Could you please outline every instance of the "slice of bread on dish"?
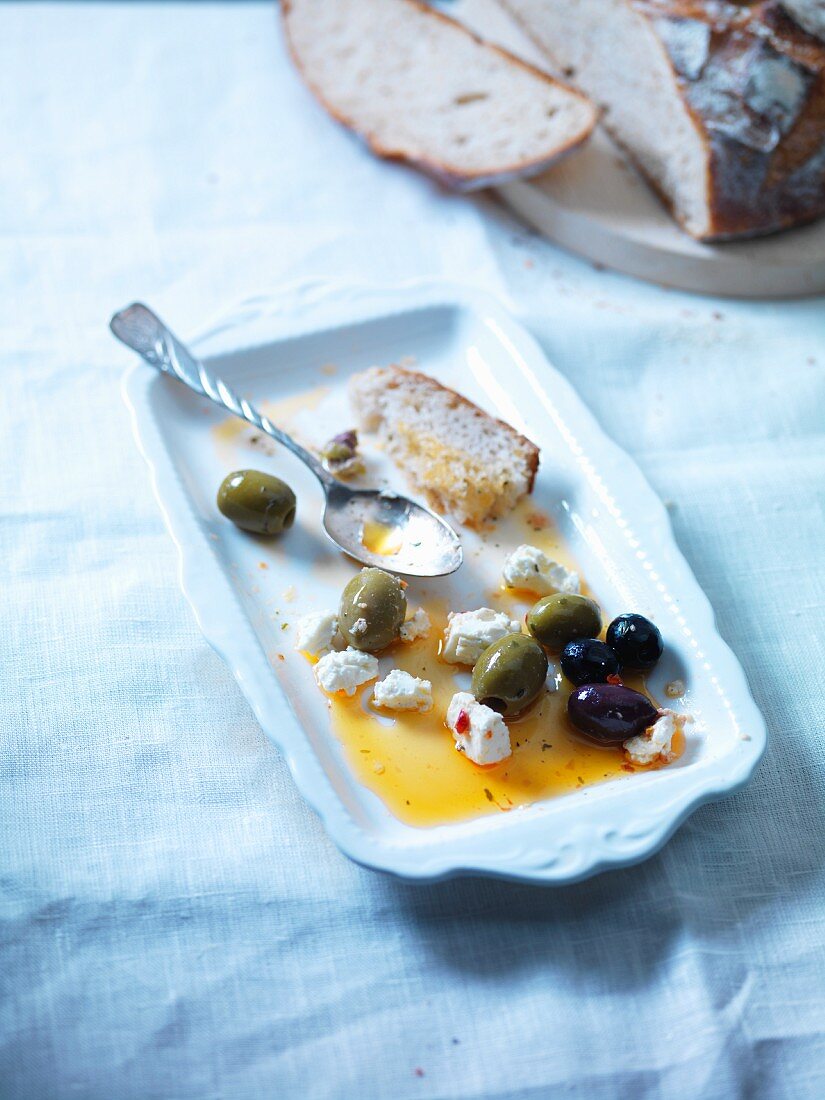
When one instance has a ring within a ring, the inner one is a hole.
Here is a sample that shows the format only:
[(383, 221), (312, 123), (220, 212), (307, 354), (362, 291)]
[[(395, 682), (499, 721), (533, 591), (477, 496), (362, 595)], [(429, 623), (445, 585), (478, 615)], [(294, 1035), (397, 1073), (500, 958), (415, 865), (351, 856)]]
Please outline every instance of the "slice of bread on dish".
[(522, 498), (532, 490), (539, 462), (539, 449), (511, 426), (487, 414), (476, 405), (422, 373), (394, 366), (373, 368), (355, 375), (350, 382), (350, 398), (363, 430), (375, 433), (385, 452), (437, 511), (447, 513), (469, 526), (477, 527), (508, 514)]

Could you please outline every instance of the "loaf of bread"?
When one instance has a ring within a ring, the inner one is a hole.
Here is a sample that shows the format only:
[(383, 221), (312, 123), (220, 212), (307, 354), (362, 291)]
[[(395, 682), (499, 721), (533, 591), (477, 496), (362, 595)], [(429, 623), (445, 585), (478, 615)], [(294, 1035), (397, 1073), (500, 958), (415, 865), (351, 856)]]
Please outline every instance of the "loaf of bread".
[(350, 384), (350, 398), (364, 430), (377, 433), (384, 450), (436, 510), (449, 514), (471, 527), (507, 515), (521, 498), (532, 490), (539, 461), (539, 449), (509, 425), (487, 414), (468, 400), (424, 374), (395, 367), (373, 368), (354, 376)]
[(734, 4), (721, 0), (501, 0), (560, 72), (604, 109), (603, 123), (692, 235), (703, 240), (721, 240), (769, 233), (809, 221), (825, 213), (825, 45), (796, 22), (800, 18), (808, 29), (823, 25), (821, 0), (742, 0)]
[(407, 161), (455, 189), (469, 190), (540, 172), (586, 139), (594, 128), (598, 112), (584, 96), (497, 47), (487, 44), (456, 22), (415, 0), (283, 0), (281, 7), (287, 41), (296, 65), (308, 85), (330, 114), (362, 136), (374, 152), (383, 157)]

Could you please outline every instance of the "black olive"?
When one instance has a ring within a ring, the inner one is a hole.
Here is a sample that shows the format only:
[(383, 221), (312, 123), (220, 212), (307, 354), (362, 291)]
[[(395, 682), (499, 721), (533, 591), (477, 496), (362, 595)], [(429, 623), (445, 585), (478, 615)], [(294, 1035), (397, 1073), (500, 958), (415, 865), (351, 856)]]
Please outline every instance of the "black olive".
[(653, 668), (661, 657), (664, 647), (660, 631), (651, 621), (639, 614), (627, 613), (619, 616), (610, 623), (606, 633), (606, 643), (615, 653), (622, 668), (645, 671)]
[(619, 662), (613, 650), (597, 639), (588, 638), (574, 640), (568, 643), (562, 652), (560, 663), (563, 673), (576, 686), (587, 684), (607, 682), (609, 676), (618, 674)]

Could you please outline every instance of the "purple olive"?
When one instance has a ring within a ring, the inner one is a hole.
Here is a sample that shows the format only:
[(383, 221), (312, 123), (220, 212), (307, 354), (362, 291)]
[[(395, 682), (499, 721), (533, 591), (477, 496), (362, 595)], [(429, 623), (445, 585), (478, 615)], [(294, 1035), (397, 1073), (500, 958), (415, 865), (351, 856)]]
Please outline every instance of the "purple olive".
[(620, 743), (633, 736), (639, 734), (654, 723), (658, 716), (658, 711), (648, 698), (640, 693), (621, 685), (596, 683), (579, 687), (571, 695), (568, 702), (568, 716), (576, 728), (605, 744)]

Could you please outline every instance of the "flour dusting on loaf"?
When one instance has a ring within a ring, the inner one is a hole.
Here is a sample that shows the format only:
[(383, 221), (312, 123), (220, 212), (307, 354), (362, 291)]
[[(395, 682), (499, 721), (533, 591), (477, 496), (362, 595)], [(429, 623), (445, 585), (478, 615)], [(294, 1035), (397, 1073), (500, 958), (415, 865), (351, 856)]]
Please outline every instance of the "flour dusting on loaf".
[(782, 5), (792, 18), (811, 35), (825, 41), (825, 0), (782, 0)]
[(539, 461), (539, 448), (506, 423), (491, 416), (466, 399), (426, 375), (394, 366), (376, 367), (354, 376), (350, 383), (350, 399), (365, 431), (376, 433), (387, 455), (399, 466), (412, 484), (437, 511), (448, 513), (471, 527), (505, 516), (532, 489)]

